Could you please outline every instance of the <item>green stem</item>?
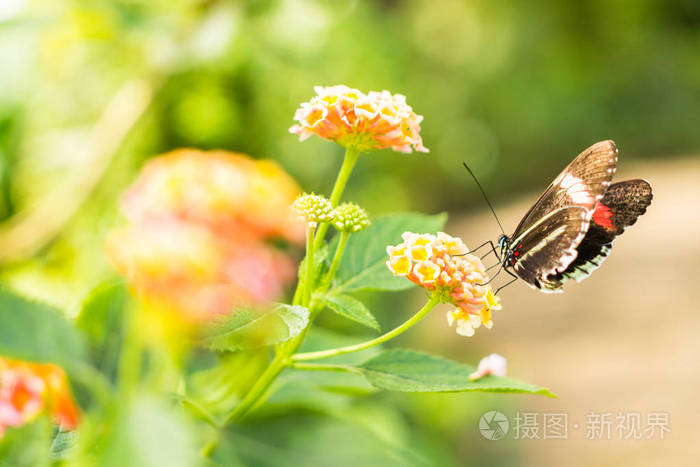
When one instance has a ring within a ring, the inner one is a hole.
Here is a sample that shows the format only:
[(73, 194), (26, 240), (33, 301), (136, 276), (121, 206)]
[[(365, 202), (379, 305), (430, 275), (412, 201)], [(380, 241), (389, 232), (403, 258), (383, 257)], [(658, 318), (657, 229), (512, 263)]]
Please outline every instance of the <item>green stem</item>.
[(201, 456), (206, 459), (209, 459), (218, 446), (220, 434), (217, 432), (214, 439), (210, 440), (201, 450)]
[(284, 369), (291, 364), (290, 356), (298, 350), (306, 336), (313, 320), (318, 311), (311, 308), (310, 312), (309, 323), (301, 333), (291, 340), (279, 346), (276, 354), (273, 360), (239, 404), (220, 425), (224, 427), (243, 418), (258, 402), (265, 394), (269, 387)]
[(354, 345), (339, 348), (313, 352), (295, 354), (290, 357), (292, 361), (312, 360), (345, 354), (367, 349), (387, 341), (399, 335), (407, 330), (418, 322), (425, 316), (439, 303), (440, 299), (439, 294), (433, 294), (427, 303), (414, 315), (408, 320), (394, 329), (374, 339)]
[[(337, 206), (340, 200), (349, 178), (360, 154), (358, 150), (347, 148), (345, 154), (343, 163), (337, 177), (329, 199), (333, 207)], [(315, 248), (320, 248), (330, 224), (326, 223), (320, 224), (320, 226), (316, 235), (314, 244)]]
[(337, 271), (349, 238), (349, 232), (341, 232), (339, 242), (336, 250), (330, 267), (327, 273), (323, 283), (320, 288), (320, 293), (325, 293), (330, 286), (334, 278)]
[(301, 301), (303, 289), (303, 284), (299, 283), (298, 283), (293, 296), (292, 301), (292, 305), (299, 305)]
[(137, 309), (135, 305), (127, 305), (124, 310), (123, 326), (124, 334), (121, 354), (119, 364), (119, 394), (123, 399), (128, 400), (134, 388), (138, 383), (141, 371), (142, 348), (138, 322), (139, 314), (141, 310)]
[(345, 372), (357, 372), (357, 369), (346, 365), (330, 364), (304, 363), (298, 362), (294, 362), (289, 366), (292, 368), (301, 370), (318, 371)]
[[(320, 248), (330, 224), (322, 223), (316, 232), (315, 237), (312, 229), (307, 230), (306, 267), (304, 284), (300, 284), (294, 296), (294, 303), (301, 301), (303, 305), (309, 307), (310, 316), (308, 325), (302, 332), (289, 342), (278, 346), (276, 356), (239, 404), (222, 423), (222, 428), (241, 419), (262, 399), (270, 386), (283, 370), (291, 363), (290, 356), (296, 353), (304, 339), (318, 310), (311, 306), (313, 287), (311, 279), (314, 272), (314, 251)], [(333, 206), (337, 206), (360, 153), (352, 149), (347, 149), (342, 166), (336, 180), (329, 200)], [(341, 236), (341, 240), (335, 254), (330, 270), (325, 279), (324, 285), (327, 289), (336, 272), (347, 241), (347, 236)]]
[(222, 427), (221, 423), (206, 409), (198, 402), (186, 396), (180, 394), (176, 394), (175, 397), (180, 403), (182, 405), (187, 407), (198, 415), (202, 419), (214, 428), (217, 429), (221, 429)]
[(313, 284), (314, 264), (314, 236), (315, 226), (310, 226), (307, 228), (306, 241), (306, 269), (304, 282), (303, 305), (308, 306), (311, 296)]
[(239, 420), (244, 417), (247, 413), (258, 401), (262, 397), (269, 387), (271, 383), (275, 380), (287, 364), (288, 355), (283, 348), (281, 349), (270, 364), (248, 392), (243, 399), (222, 423), (222, 427), (225, 427), (231, 423)]

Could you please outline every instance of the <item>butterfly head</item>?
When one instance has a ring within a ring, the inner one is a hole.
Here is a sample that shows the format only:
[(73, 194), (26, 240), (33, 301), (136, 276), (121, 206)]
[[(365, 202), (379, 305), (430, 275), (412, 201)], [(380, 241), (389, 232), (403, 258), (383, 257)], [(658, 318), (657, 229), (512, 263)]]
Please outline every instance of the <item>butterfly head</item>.
[(499, 237), (498, 241), (498, 245), (500, 249), (500, 257), (503, 262), (508, 256), (510, 243), (510, 240), (508, 236), (504, 234), (503, 234)]

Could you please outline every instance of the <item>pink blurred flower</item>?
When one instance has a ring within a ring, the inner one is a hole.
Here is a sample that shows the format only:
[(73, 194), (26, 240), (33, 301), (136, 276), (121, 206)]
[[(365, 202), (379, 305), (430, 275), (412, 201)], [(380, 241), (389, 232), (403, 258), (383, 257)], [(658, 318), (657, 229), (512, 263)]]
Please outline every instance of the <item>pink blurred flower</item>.
[(421, 152), (429, 152), (423, 145), (420, 133), (420, 123), (424, 117), (416, 114), (406, 102), (405, 96), (384, 91), (378, 92), (371, 91), (367, 94), (343, 85), (326, 87), (318, 86), (314, 88), (316, 95), (308, 102), (302, 103), (294, 118), (298, 123), (290, 127), (290, 132), (299, 135), (301, 141), (315, 134), (320, 137), (337, 143), (342, 146), (364, 152), (376, 149), (390, 148), (395, 151), (409, 153), (413, 150)]
[(121, 206), (127, 224), (114, 232), (107, 240), (107, 253), (114, 265), (129, 281), (134, 289), (152, 301), (169, 304), (187, 318), (197, 321), (209, 319), (212, 315), (227, 313), (237, 304), (263, 304), (279, 298), (295, 274), (295, 262), (281, 250), (273, 247), (269, 241), (275, 238), (282, 238), (293, 243), (303, 241), (304, 226), (288, 208), (299, 192), (297, 185), (279, 166), (269, 161), (256, 161), (246, 156), (218, 151), (179, 150), (156, 158), (145, 167), (139, 177), (124, 195)]
[(490, 374), (491, 375), (502, 377), (506, 376), (507, 362), (505, 358), (497, 354), (493, 353), (481, 359), (478, 366), (478, 369), (468, 376), (471, 380), (475, 380)]

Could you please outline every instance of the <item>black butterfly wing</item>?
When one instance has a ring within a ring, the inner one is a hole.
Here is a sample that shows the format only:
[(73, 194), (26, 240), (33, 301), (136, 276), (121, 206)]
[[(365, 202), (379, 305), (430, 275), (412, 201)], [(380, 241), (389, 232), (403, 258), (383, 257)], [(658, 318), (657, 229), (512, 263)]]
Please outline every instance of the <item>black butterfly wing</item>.
[(603, 197), (598, 203), (592, 215), (592, 219), (587, 233), (577, 248), (577, 256), (564, 271), (553, 274), (548, 277), (548, 281), (560, 287), (569, 279), (580, 281), (589, 276), (596, 268), (600, 266), (610, 252), (613, 240), (624, 232), (624, 230), (635, 223), (638, 217), (645, 213), (652, 200), (653, 194), (650, 184), (646, 180), (636, 179), (612, 184), (606, 191)]
[(577, 255), (577, 247), (584, 238), (589, 227), (591, 214), (589, 210), (580, 206), (566, 206), (555, 210), (543, 216), (517, 237), (513, 238), (511, 245), (512, 253), (509, 266), (512, 266), (516, 274), (532, 287), (547, 292), (556, 292), (559, 287), (556, 281), (551, 281), (549, 277), (565, 271)]
[(596, 143), (583, 151), (559, 174), (525, 215), (511, 237), (516, 238), (533, 225), (544, 216), (556, 209), (567, 206), (579, 206), (591, 211), (610, 185), (616, 166), (618, 150), (613, 141), (607, 140)]

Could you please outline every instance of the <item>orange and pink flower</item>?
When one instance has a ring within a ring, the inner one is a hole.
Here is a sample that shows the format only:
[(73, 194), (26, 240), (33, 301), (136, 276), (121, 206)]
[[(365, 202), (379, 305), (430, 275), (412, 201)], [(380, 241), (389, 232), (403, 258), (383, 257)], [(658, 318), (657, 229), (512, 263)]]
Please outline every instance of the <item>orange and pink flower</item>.
[(482, 325), (488, 328), (492, 328), (491, 311), (500, 309), (500, 301), (486, 284), (488, 280), (484, 265), (479, 258), (471, 254), (461, 239), (453, 237), (441, 232), (436, 235), (407, 232), (402, 235), (404, 241), (396, 246), (387, 246), (387, 252), (389, 259), (386, 263), (390, 271), (396, 276), (402, 276), (430, 291), (439, 294), (443, 302), (454, 304), (457, 308), (447, 313), (448, 325), (456, 324), (456, 332), (461, 335), (470, 336), (474, 334), (474, 330)]
[(302, 243), (304, 236), (304, 226), (288, 208), (300, 191), (294, 180), (272, 161), (257, 161), (243, 155), (217, 151), (208, 152), (187, 149), (173, 152), (156, 158), (147, 164), (136, 181), (127, 191), (122, 200), (121, 211), (127, 223), (109, 237), (107, 244), (108, 255), (115, 266), (129, 281), (133, 288), (152, 303), (168, 304), (188, 320), (207, 320), (213, 315), (226, 313), (239, 304), (264, 304), (279, 298), (295, 275), (295, 263), (290, 256), (271, 244), (271, 240), (282, 239), (292, 243)]
[(367, 95), (358, 90), (341, 85), (326, 87), (318, 86), (314, 88), (316, 95), (308, 102), (302, 103), (294, 118), (298, 123), (290, 127), (290, 132), (299, 135), (301, 141), (315, 134), (324, 139), (336, 142), (342, 146), (363, 152), (389, 148), (397, 152), (410, 153), (414, 150), (420, 152), (429, 152), (424, 146), (420, 134), (420, 124), (423, 117), (416, 114), (406, 102), (405, 96), (384, 91), (378, 92), (370, 91)]
[(17, 427), (31, 422), (43, 413), (48, 413), (56, 423), (64, 429), (75, 429), (80, 421), (80, 413), (72, 397), (65, 374), (61, 368), (52, 364), (40, 364), (0, 357), (0, 438), (7, 427)]

